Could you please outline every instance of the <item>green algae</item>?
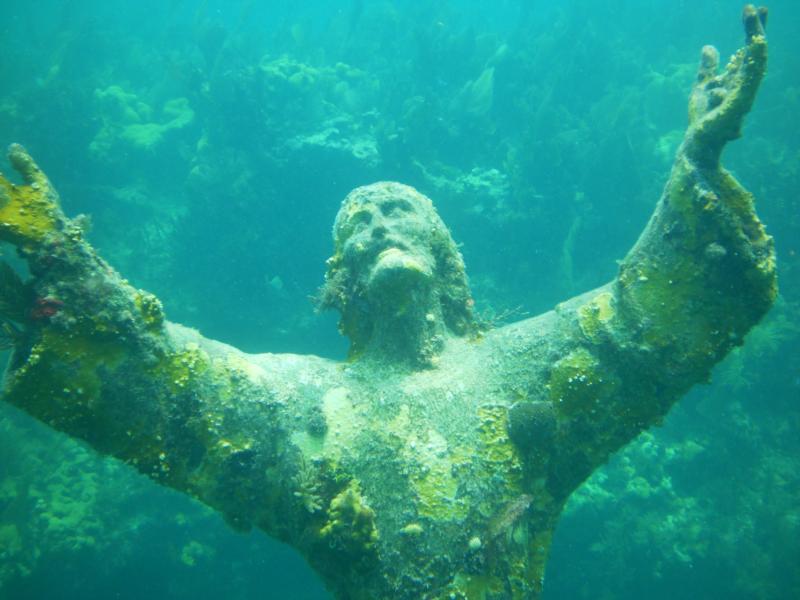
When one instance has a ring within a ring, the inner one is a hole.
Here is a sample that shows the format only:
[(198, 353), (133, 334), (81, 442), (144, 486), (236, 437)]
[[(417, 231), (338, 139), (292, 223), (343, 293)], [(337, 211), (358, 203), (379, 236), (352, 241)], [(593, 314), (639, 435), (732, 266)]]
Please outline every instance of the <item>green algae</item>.
[(167, 355), (159, 361), (158, 365), (154, 370), (154, 375), (160, 380), (164, 380), (173, 392), (178, 392), (199, 382), (200, 378), (205, 376), (211, 366), (209, 357), (197, 344), (189, 343), (184, 349)]
[[(32, 347), (27, 361), (14, 373), (15, 384), (10, 398), (13, 403), (17, 403), (53, 426), (79, 434), (87, 432), (98, 425), (92, 404), (99, 398), (103, 383), (101, 369), (113, 370), (120, 362), (124, 355), (124, 347), (117, 341), (102, 342), (49, 329), (42, 333), (41, 340)], [(55, 364), (62, 365), (58, 368), (53, 368)]]
[(578, 348), (557, 362), (554, 366), (548, 382), (549, 396), (554, 406), (559, 413), (566, 416), (574, 416), (580, 414), (586, 414), (593, 410), (601, 410), (603, 402), (612, 397), (619, 387), (619, 380), (603, 366), (599, 359), (588, 350), (583, 348)]
[(601, 340), (601, 335), (606, 329), (615, 315), (615, 311), (613, 303), (613, 295), (609, 292), (602, 292), (578, 309), (579, 324), (584, 334), (592, 343), (599, 343)]
[(140, 313), (146, 328), (152, 331), (157, 331), (163, 326), (165, 318), (163, 307), (160, 300), (152, 294), (139, 290), (134, 297), (134, 302), (136, 307)]

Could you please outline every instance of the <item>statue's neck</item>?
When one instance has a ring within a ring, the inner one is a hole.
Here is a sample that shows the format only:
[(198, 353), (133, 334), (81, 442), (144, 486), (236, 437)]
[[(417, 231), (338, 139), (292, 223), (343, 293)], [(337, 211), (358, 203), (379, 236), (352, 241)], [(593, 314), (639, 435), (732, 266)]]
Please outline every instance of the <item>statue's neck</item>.
[(372, 306), (373, 316), (369, 338), (363, 346), (359, 360), (377, 360), (381, 362), (408, 366), (415, 368), (434, 366), (447, 338), (450, 334), (445, 325), (440, 303), (431, 289), (427, 287), (411, 291), (401, 297), (396, 296), (377, 300)]

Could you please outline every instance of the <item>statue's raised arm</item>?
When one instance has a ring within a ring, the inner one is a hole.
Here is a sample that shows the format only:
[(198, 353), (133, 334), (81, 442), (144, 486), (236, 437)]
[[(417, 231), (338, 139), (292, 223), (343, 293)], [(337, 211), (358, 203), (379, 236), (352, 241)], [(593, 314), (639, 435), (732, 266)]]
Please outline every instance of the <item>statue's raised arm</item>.
[(744, 335), (761, 319), (778, 295), (773, 243), (755, 213), (753, 197), (720, 164), (720, 155), (726, 143), (740, 136), (741, 128), (766, 70), (767, 44), (763, 28), (766, 22), (766, 10), (747, 5), (743, 14), (747, 42), (732, 58), (721, 74), (717, 74), (718, 54), (714, 47), (704, 46), (697, 80), (690, 98), (688, 128), (660, 202), (645, 231), (623, 262), (615, 286), (621, 316), (636, 332), (631, 341), (639, 345), (661, 365), (660, 382), (676, 381), (682, 388), (706, 379), (712, 366), (734, 346), (742, 343)]
[(559, 305), (553, 313), (497, 331), (501, 348), (514, 347), (535, 364), (545, 352), (554, 357), (528, 378), (521, 360), (511, 360), (511, 379), (543, 383), (532, 403), (520, 402), (510, 410), (512, 431), (522, 445), (536, 445), (536, 430), (552, 411), (558, 427), (547, 466), (549, 487), (558, 498), (568, 493), (606, 458), (645, 428), (659, 423), (675, 402), (694, 384), (707, 381), (713, 366), (725, 356), (766, 313), (778, 295), (773, 242), (756, 215), (753, 197), (719, 163), (725, 144), (740, 136), (743, 120), (750, 109), (767, 66), (766, 9), (747, 5), (743, 13), (745, 44), (718, 73), (718, 51), (709, 45), (702, 49), (700, 67), (689, 101), (689, 124), (665, 189), (644, 232), (620, 265), (618, 276), (609, 284)]
[(246, 354), (166, 320), (159, 300), (124, 281), (86, 242), (79, 222), (67, 219), (48, 180), (21, 146), (11, 146), (9, 159), (25, 183), (16, 186), (0, 175), (0, 239), (15, 245), (30, 267), (28, 282), (0, 262), (0, 324), (3, 344), (14, 349), (3, 386), (4, 399), (48, 424), (130, 464), (158, 482), (192, 495), (220, 511), (235, 528), (257, 527), (297, 548), (341, 600), (489, 600), (539, 597), (551, 535), (567, 496), (613, 452), (660, 419), (691, 386), (708, 378), (711, 369), (764, 315), (777, 295), (772, 243), (754, 212), (753, 199), (718, 162), (725, 144), (736, 137), (766, 68), (765, 12), (748, 5), (744, 14), (746, 44), (718, 76), (716, 50), (706, 47), (690, 103), (690, 124), (656, 212), (613, 281), (535, 318), (486, 332), (476, 321), (462, 256), (430, 200), (410, 187), (388, 181), (356, 189), (343, 202), (334, 226), (334, 248), (318, 303), (341, 312), (340, 330), (352, 341), (349, 360), (341, 363), (312, 356)]

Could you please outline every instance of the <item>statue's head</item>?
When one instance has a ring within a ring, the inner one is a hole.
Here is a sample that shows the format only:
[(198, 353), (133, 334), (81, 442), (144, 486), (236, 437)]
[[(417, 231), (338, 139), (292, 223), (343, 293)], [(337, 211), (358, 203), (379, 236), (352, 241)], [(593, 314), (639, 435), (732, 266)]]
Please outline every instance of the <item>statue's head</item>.
[[(474, 329), (472, 302), (462, 258), (449, 232), (428, 198), (408, 186), (391, 182), (382, 182), (354, 189), (344, 200), (336, 218), (333, 231), (334, 254), (327, 262), (326, 280), (320, 295), (320, 307), (338, 309), (341, 314), (340, 329), (351, 340), (351, 353), (359, 354), (378, 338), (384, 343), (392, 343), (392, 335), (401, 347), (409, 344), (424, 355), (436, 353), (434, 337), (446, 335), (465, 335)], [(407, 340), (409, 335), (420, 339)]]

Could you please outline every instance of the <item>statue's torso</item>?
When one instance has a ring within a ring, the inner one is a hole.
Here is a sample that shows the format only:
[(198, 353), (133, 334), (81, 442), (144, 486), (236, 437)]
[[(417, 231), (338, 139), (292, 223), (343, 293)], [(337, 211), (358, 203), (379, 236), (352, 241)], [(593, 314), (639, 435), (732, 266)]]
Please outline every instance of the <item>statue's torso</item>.
[(536, 457), (523, 457), (508, 436), (508, 409), (529, 391), (530, 382), (509, 381), (490, 342), (452, 340), (435, 368), (415, 371), (367, 361), (341, 364), (309, 357), (273, 356), (269, 358), (274, 398), (290, 417), (289, 447), (299, 455), (297, 474), (286, 483), (299, 508), (301, 531), (289, 535), (322, 574), (348, 588), (346, 597), (359, 597), (353, 586), (364, 589), (364, 597), (420, 598), (453, 596), (510, 598), (512, 589), (520, 593), (538, 588), (556, 506), (546, 490), (544, 472), (536, 472)]

